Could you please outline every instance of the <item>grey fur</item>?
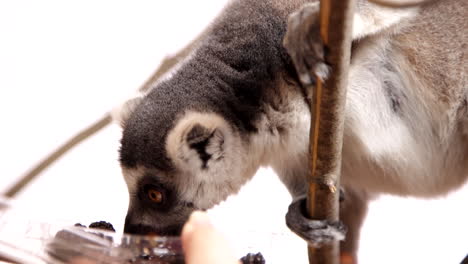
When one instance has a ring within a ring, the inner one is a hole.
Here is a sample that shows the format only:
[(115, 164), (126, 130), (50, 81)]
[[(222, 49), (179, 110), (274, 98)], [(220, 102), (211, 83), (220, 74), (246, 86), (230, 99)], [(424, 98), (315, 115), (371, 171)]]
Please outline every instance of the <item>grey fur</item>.
[[(281, 43), (286, 27), (285, 19), (273, 8), (269, 2), (250, 0), (232, 3), (213, 25), (211, 31), (186, 64), (182, 66), (174, 77), (160, 84), (150, 92), (135, 110), (132, 116), (125, 125), (122, 143), (121, 159), (123, 164), (130, 167), (136, 165), (136, 160), (155, 166), (168, 168), (172, 165), (162, 163), (166, 154), (159, 146), (180, 114), (187, 110), (203, 111), (207, 109), (220, 114), (230, 121), (237, 130), (245, 132), (255, 132), (255, 125), (265, 94), (275, 90), (274, 83), (277, 79), (280, 72), (288, 72), (293, 74), (293, 69), (288, 56), (282, 47)], [(149, 146), (145, 142), (142, 146), (137, 142), (144, 142), (147, 138)], [(156, 131), (153, 124), (159, 124)], [(126, 148), (131, 144), (134, 148)]]
[[(126, 222), (127, 230), (133, 232), (153, 230), (160, 231), (166, 228), (177, 234), (178, 229), (168, 227), (181, 226), (192, 210), (209, 208), (234, 193), (249, 180), (260, 166), (271, 165), (295, 198), (305, 193), (305, 181), (308, 169), (308, 136), (310, 116), (304, 96), (311, 96), (299, 86), (298, 77), (289, 57), (282, 45), (287, 27), (288, 16), (297, 11), (308, 1), (267, 0), (237, 0), (231, 2), (214, 22), (205, 37), (171, 77), (159, 83), (144, 96), (138, 105), (132, 104), (123, 113), (123, 136), (121, 141), (120, 160), (130, 195), (129, 213)], [(343, 170), (342, 183), (349, 194), (343, 205), (341, 218), (349, 228), (349, 235), (343, 246), (343, 251), (356, 255), (360, 227), (367, 210), (367, 200), (379, 193), (428, 197), (442, 195), (460, 186), (466, 181), (468, 173), (468, 116), (466, 103), (468, 96), (467, 29), (468, 5), (465, 0), (445, 0), (424, 5), (418, 10), (388, 10), (361, 1), (358, 7), (357, 22), (349, 79), (343, 152)], [(169, 206), (163, 210), (146, 203), (143, 190), (148, 183), (169, 193)], [(317, 40), (310, 39), (317, 54)], [(315, 12), (302, 12), (307, 16)], [(322, 63), (318, 55), (317, 64)]]

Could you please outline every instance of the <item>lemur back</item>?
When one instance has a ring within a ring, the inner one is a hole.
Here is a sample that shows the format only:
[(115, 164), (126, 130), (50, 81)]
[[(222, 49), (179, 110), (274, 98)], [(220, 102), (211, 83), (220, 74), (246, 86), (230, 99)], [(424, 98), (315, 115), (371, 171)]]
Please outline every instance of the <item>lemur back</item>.
[[(353, 52), (346, 116), (344, 167), (343, 183), (377, 192), (389, 192), (394, 194), (427, 196), (442, 195), (466, 182), (468, 171), (466, 134), (461, 131), (466, 124), (467, 73), (466, 46), (468, 24), (465, 18), (468, 10), (466, 2), (449, 0), (432, 3), (421, 10), (418, 15), (403, 22), (396, 27), (358, 41)], [(452, 10), (453, 6), (457, 6), (456, 11)]]

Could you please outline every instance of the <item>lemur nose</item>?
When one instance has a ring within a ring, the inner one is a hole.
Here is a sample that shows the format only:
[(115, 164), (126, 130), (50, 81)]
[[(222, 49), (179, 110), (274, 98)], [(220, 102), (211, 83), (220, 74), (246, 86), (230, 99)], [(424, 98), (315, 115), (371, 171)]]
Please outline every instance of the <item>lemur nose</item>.
[(138, 224), (130, 224), (126, 223), (124, 227), (124, 233), (130, 234), (141, 235), (157, 235), (155, 229), (150, 226), (146, 225)]
[(125, 224), (124, 231), (124, 233), (130, 234), (141, 235), (147, 235), (168, 236), (180, 236), (181, 234), (182, 227), (176, 226), (170, 226), (158, 228), (154, 228), (150, 226), (146, 225), (138, 224)]
[(127, 216), (125, 223), (124, 229), (124, 233), (130, 234), (141, 235), (146, 235), (169, 236), (180, 236), (181, 234), (182, 229), (183, 225), (171, 225), (167, 226), (155, 227), (138, 223), (136, 223), (132, 222)]

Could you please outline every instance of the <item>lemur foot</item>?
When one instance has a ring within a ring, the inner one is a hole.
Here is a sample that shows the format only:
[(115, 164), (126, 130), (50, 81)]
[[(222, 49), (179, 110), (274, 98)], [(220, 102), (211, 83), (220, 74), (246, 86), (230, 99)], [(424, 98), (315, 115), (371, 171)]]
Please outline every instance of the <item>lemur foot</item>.
[(289, 207), (286, 216), (286, 224), (292, 231), (305, 240), (313, 247), (319, 247), (323, 245), (328, 244), (334, 241), (339, 241), (345, 239), (346, 228), (342, 222), (340, 221), (335, 222), (326, 220), (312, 220), (305, 217), (305, 197), (292, 203)]
[(302, 83), (306, 85), (315, 85), (315, 78), (317, 77), (322, 81), (326, 80), (330, 72), (330, 68), (324, 61), (324, 46), (320, 37), (319, 12), (319, 3), (313, 3), (311, 4), (306, 4), (297, 11), (289, 16), (287, 30), (283, 43), (284, 46), (290, 55), (296, 68), (297, 73)]

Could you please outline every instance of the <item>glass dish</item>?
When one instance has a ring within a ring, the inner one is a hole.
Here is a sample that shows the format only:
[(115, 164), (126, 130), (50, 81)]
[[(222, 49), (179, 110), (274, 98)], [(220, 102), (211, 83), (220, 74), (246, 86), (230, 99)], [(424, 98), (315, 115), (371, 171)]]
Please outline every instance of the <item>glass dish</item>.
[(0, 260), (21, 263), (69, 263), (79, 259), (84, 259), (91, 263), (108, 263), (117, 264), (122, 263), (129, 264), (133, 263), (154, 264), (184, 263), (181, 242), (178, 237), (145, 236), (122, 234), (96, 229), (47, 222), (28, 217), (27, 212), (22, 212), (16, 208), (15, 203), (0, 197)]
[[(68, 263), (78, 258), (85, 259), (92, 263), (133, 264), (141, 263), (148, 264), (184, 263), (180, 238), (175, 237), (141, 236), (124, 234), (73, 226), (74, 221), (53, 220), (39, 208), (33, 208), (29, 205), (22, 204), (5, 199), (0, 196), (0, 262), (7, 259), (11, 262), (40, 264), (49, 263), (57, 264)], [(295, 263), (307, 263), (306, 244), (289, 231), (273, 232), (269, 229), (245, 229), (245, 225), (219, 225), (217, 230), (224, 230), (223, 234), (230, 243), (235, 255), (240, 258), (249, 253), (256, 253), (261, 252), (268, 264)]]

